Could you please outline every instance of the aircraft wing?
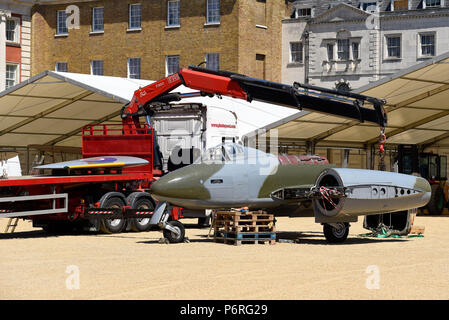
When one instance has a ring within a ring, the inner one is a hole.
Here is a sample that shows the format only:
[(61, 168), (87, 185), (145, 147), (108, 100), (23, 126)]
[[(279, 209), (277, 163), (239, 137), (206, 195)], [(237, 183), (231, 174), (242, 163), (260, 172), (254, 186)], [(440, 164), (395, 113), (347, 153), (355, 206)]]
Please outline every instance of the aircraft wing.
[(140, 158), (127, 156), (101, 156), (103, 157), (87, 158), (74, 160), (44, 165), (37, 166), (36, 169), (83, 169), (92, 168), (115, 167), (127, 167), (144, 165), (148, 164), (148, 161)]

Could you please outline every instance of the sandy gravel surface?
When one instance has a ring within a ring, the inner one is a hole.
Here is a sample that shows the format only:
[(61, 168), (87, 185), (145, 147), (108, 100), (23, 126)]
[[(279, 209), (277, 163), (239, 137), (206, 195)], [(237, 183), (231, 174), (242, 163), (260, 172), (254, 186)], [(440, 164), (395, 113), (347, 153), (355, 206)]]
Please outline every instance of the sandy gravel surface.
[[(49, 236), (38, 229), (33, 229), (30, 223), (21, 221), (16, 233), (12, 235), (0, 234), (0, 299), (449, 299), (449, 215), (439, 217), (417, 216), (415, 224), (425, 226), (425, 238), (391, 239), (376, 239), (358, 238), (359, 234), (367, 232), (362, 226), (362, 221), (352, 225), (349, 238), (344, 245), (329, 245), (325, 242), (320, 225), (314, 223), (312, 218), (278, 218), (277, 230), (290, 237), (299, 237), (299, 243), (277, 243), (273, 245), (250, 245), (234, 246), (214, 243), (206, 238), (209, 229), (187, 228), (187, 234), (192, 243), (169, 245), (157, 243), (162, 234), (158, 232), (138, 233), (126, 233), (115, 235), (75, 235)], [(75, 271), (79, 269), (79, 289), (73, 288)], [(4, 231), (7, 219), (1, 219), (0, 232)]]

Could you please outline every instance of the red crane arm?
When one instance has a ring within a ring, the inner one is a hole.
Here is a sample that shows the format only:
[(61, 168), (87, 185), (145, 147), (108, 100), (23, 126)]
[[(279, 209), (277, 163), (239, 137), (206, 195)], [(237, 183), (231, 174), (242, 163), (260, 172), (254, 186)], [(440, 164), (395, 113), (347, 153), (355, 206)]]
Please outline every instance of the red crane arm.
[[(122, 114), (123, 121), (129, 123), (130, 116), (140, 116), (144, 115), (143, 108), (150, 102), (158, 101), (157, 98), (165, 96), (171, 91), (183, 84), (188, 87), (209, 94), (215, 94), (229, 96), (242, 99), (247, 100), (247, 94), (241, 87), (238, 82), (227, 77), (215, 74), (201, 72), (190, 69), (182, 69), (178, 72), (159, 81), (139, 89), (135, 91), (133, 97)], [(142, 110), (143, 114), (139, 114), (139, 110)]]
[[(382, 127), (386, 127), (387, 119), (383, 106), (386, 101), (350, 92), (344, 92), (296, 83), (293, 86), (249, 77), (239, 74), (223, 71), (215, 71), (199, 67), (191, 66), (187, 69), (182, 69), (178, 72), (148, 86), (136, 90), (129, 104), (122, 109), (122, 114), (123, 123), (140, 129), (139, 117), (147, 115), (148, 105), (156, 103), (167, 103), (182, 100), (183, 94), (169, 92), (181, 85), (200, 91), (202, 95), (221, 95), (249, 101), (256, 100), (298, 109), (305, 109), (358, 120), (362, 122), (367, 121), (377, 123)], [(371, 103), (374, 108), (363, 107), (365, 101)]]

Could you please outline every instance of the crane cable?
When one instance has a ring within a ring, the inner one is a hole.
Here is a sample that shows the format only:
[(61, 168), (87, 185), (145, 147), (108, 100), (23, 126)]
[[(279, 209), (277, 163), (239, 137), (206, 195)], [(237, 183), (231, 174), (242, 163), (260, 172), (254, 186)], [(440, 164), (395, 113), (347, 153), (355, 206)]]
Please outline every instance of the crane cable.
[(385, 146), (386, 140), (385, 127), (383, 126), (381, 126), (379, 144), (380, 142), (380, 156), (379, 169), (380, 171), (384, 171), (386, 170), (385, 161)]

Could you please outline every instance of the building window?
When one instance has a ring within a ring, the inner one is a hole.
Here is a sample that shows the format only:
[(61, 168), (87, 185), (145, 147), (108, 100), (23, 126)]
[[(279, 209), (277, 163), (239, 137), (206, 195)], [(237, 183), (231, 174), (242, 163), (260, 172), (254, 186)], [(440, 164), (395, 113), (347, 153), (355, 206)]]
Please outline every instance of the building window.
[(103, 60), (92, 60), (91, 63), (91, 74), (94, 75), (102, 75), (104, 74), (103, 65)]
[(303, 63), (303, 44), (300, 42), (291, 42), (290, 45), (290, 62), (293, 63)]
[(206, 56), (206, 66), (208, 69), (215, 70), (219, 70), (219, 54), (217, 53), (207, 53)]
[(92, 31), (95, 32), (104, 31), (104, 7), (96, 7), (98, 8), (93, 8), (92, 15)]
[(349, 39), (339, 39), (337, 40), (338, 52), (337, 50), (338, 56), (338, 60), (344, 61), (345, 60), (349, 60)]
[(438, 7), (442, 6), (441, 5), (441, 0), (425, 0), (425, 8)]
[(66, 11), (62, 10), (58, 11), (57, 12), (57, 34), (59, 35), (68, 33), (67, 24), (67, 15)]
[(166, 57), (166, 76), (176, 73), (179, 71), (179, 55), (171, 55)]
[(168, 1), (167, 14), (167, 26), (179, 26), (180, 24), (180, 2), (178, 1)]
[(136, 79), (140, 79), (141, 67), (141, 59), (139, 58), (129, 58), (128, 61), (128, 78)]
[(393, 1), (394, 11), (408, 10), (408, 6), (409, 6), (408, 0), (395, 0)]
[(434, 56), (435, 54), (435, 35), (433, 34), (420, 34), (421, 54), (421, 56), (425, 57), (426, 56)]
[(387, 44), (387, 58), (401, 58), (401, 37), (397, 36), (387, 36), (386, 40)]
[(12, 42), (20, 42), (19, 33), (19, 28), (20, 20), (18, 19), (13, 19), (15, 18), (11, 19), (7, 19), (6, 22), (6, 40)]
[(129, 7), (129, 29), (140, 29), (141, 27), (141, 4), (130, 4)]
[(17, 73), (18, 65), (16, 64), (6, 64), (6, 89), (12, 87), (17, 84)]
[(219, 23), (220, 21), (220, 0), (207, 0), (207, 23)]
[(68, 66), (67, 62), (56, 62), (56, 68), (55, 68), (57, 72), (67, 72), (68, 70)]
[(360, 58), (360, 43), (358, 42), (352, 42), (352, 56), (353, 60), (359, 60)]
[(327, 46), (327, 52), (328, 60), (331, 61), (335, 59), (334, 56), (334, 44), (332, 43), (328, 43)]
[(258, 27), (266, 27), (267, 25), (267, 14), (266, 1), (264, 0), (256, 0), (254, 4), (252, 9), (255, 10), (251, 13), (254, 15), (254, 20), (257, 28)]
[(360, 9), (364, 10), (362, 11), (370, 12), (372, 13), (377, 11), (377, 2), (361, 2), (360, 5)]
[(296, 18), (301, 17), (310, 17), (311, 15), (312, 9), (310, 8), (300, 8), (296, 10)]

